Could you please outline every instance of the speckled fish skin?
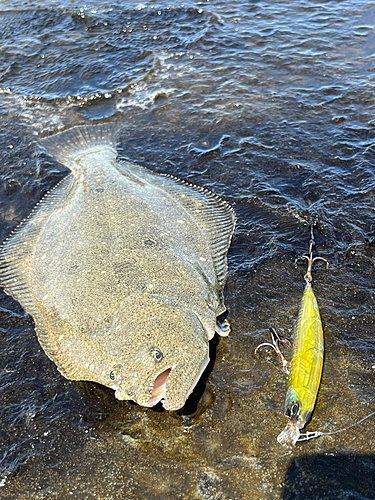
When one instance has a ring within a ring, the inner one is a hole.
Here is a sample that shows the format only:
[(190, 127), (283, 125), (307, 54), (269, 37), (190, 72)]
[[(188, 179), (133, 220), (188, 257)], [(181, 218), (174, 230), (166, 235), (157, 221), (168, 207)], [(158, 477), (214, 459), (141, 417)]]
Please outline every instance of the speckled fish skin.
[(103, 126), (75, 127), (41, 142), (58, 161), (68, 166), (72, 172), (41, 201), (30, 216), (5, 243), (0, 252), (0, 285), (33, 316), (39, 341), (47, 355), (55, 362), (60, 372), (69, 379), (94, 381), (114, 389), (117, 399), (131, 399), (144, 406), (152, 406), (162, 399), (165, 409), (174, 410), (182, 407), (209, 361), (208, 343), (215, 333), (226, 333), (216, 326), (216, 317), (225, 311), (222, 294), (226, 273), (226, 256), (235, 222), (234, 212), (226, 203), (207, 191), (152, 172), (130, 162), (116, 160), (116, 126), (108, 124)]

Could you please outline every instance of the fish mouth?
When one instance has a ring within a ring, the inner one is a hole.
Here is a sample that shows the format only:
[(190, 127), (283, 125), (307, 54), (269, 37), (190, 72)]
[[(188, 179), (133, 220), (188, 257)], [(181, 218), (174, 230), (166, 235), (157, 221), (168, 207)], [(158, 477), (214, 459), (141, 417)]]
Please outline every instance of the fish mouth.
[(150, 397), (147, 406), (153, 406), (165, 398), (166, 392), (166, 385), (168, 377), (172, 369), (168, 368), (159, 374), (155, 379), (153, 386), (151, 390)]
[[(171, 372), (182, 368), (176, 365), (166, 369), (157, 375), (150, 391), (150, 396), (147, 403), (142, 403), (143, 406), (150, 407), (155, 406), (157, 403), (162, 402), (163, 406), (166, 410), (170, 410), (174, 411), (180, 409), (185, 403), (187, 399), (195, 387), (209, 362), (209, 352), (207, 352), (205, 357), (193, 379), (185, 390), (180, 394), (178, 398), (167, 394), (167, 385)], [(176, 373), (180, 374), (181, 370)]]

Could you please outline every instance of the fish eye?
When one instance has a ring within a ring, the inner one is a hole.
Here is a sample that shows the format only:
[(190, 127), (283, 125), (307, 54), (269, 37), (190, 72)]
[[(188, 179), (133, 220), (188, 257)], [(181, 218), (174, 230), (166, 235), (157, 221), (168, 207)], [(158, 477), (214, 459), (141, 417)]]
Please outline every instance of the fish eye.
[(110, 377), (111, 381), (115, 381), (118, 377), (122, 368), (123, 368), (122, 365), (118, 364), (114, 366), (112, 370), (109, 374), (109, 379)]
[(164, 357), (163, 354), (157, 347), (153, 346), (151, 346), (149, 351), (151, 355), (155, 360), (155, 361), (160, 362), (163, 358)]

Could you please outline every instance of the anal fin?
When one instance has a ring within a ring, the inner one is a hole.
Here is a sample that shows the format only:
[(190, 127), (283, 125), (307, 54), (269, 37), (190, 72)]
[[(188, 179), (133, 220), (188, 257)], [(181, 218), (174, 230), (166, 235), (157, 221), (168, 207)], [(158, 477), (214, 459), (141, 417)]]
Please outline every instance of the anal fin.
[(33, 252), (35, 244), (46, 221), (50, 216), (65, 200), (72, 188), (74, 181), (74, 175), (70, 174), (61, 181), (38, 202), (31, 213), (28, 218), (21, 222), (19, 225), (5, 241), (0, 248), (0, 286), (4, 287), (5, 292), (10, 295), (21, 304), (25, 311), (35, 316), (36, 312), (36, 308), (33, 299), (31, 287), (30, 273), (31, 269)]

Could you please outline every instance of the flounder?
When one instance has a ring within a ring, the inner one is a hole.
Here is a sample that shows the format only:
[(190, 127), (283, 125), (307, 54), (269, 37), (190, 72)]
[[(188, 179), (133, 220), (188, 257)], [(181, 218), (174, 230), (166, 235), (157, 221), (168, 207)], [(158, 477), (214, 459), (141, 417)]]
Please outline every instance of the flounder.
[(156, 174), (134, 163), (116, 160), (116, 142), (117, 128), (114, 124), (75, 127), (42, 140), (41, 144), (61, 163), (72, 171), (39, 202), (29, 217), (14, 232), (0, 250), (0, 284), (34, 319), (36, 331), (41, 347), (67, 379), (93, 381), (114, 389), (119, 400), (133, 400), (141, 405), (150, 407), (162, 400), (165, 409), (176, 410), (182, 407), (209, 362), (209, 341), (215, 334), (228, 335), (228, 323), (219, 324), (215, 319), (225, 311), (222, 293), (227, 271), (227, 253), (235, 223), (234, 211), (229, 205), (207, 190), (167, 176)]

